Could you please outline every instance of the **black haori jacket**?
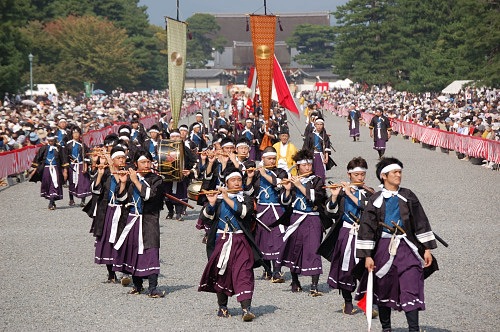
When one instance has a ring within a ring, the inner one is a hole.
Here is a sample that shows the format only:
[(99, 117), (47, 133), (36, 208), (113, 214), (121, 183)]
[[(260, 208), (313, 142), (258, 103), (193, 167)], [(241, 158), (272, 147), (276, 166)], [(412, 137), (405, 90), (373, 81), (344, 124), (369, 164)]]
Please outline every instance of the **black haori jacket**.
[(379, 138), (377, 127), (377, 121), (378, 117), (376, 116), (373, 117), (369, 125), (369, 129), (373, 129), (373, 140), (376, 141), (380, 139), (383, 140), (387, 141), (389, 139), (388, 136), (388, 131), (392, 130), (389, 118), (388, 119), (385, 115), (381, 115), (380, 117), (382, 121), (381, 126), (380, 136)]
[[(96, 237), (102, 236), (106, 214), (108, 206), (109, 200), (108, 200), (111, 182), (111, 177), (114, 177), (107, 168), (99, 185), (94, 184), (96, 179), (92, 180), (91, 187), (92, 197), (91, 199), (82, 210), (86, 212), (89, 217), (93, 218), (90, 232)], [(115, 204), (121, 205), (123, 206), (126, 196), (126, 190), (120, 194), (119, 191), (119, 182), (116, 187), (115, 194), (116, 200)]]
[[(335, 206), (332, 211), (329, 206), (331, 199), (326, 202), (325, 211), (325, 216), (334, 220), (334, 226), (330, 228), (330, 230), (321, 244), (317, 252), (320, 255), (329, 261), (331, 261), (333, 254), (336, 242), (337, 242), (340, 230), (342, 227), (343, 223), (341, 219), (344, 213), (345, 204), (345, 200), (347, 197), (343, 189), (337, 197)], [(361, 209), (361, 213), (363, 213), (364, 207), (367, 205), (369, 197), (372, 195), (371, 192), (365, 190), (365, 191), (361, 193), (361, 199), (358, 203), (359, 208)]]
[[(146, 173), (144, 178), (148, 185), (142, 184), (142, 188), (140, 194), (143, 202), (142, 217), (142, 230), (144, 249), (155, 248), (160, 248), (160, 229), (159, 222), (160, 212), (163, 208), (164, 197), (165, 195), (163, 181), (159, 175), (152, 173)], [(127, 184), (125, 209), (122, 209), (122, 214), (118, 225), (117, 234), (118, 239), (126, 225), (129, 212), (130, 204), (133, 204), (133, 193), (134, 187), (133, 183), (129, 182)]]
[(325, 130), (323, 129), (321, 133), (316, 133), (316, 129), (314, 129), (306, 135), (302, 149), (304, 150), (306, 149), (310, 151), (315, 151), (315, 145), (314, 143), (316, 134), (317, 135), (319, 135), (323, 150), (322, 152), (325, 153), (331, 154), (331, 142), (329, 137)]
[[(252, 249), (254, 257), (254, 268), (258, 267), (262, 265), (262, 258), (263, 256), (261, 251), (258, 247), (250, 231), (254, 216), (254, 206), (253, 199), (247, 195), (243, 195), (243, 203), (237, 205), (237, 211), (234, 211), (234, 216), (238, 222), (239, 225)], [(206, 245), (207, 257), (210, 258), (215, 248), (217, 228), (220, 212), (221, 202), (217, 201), (214, 209), (211, 214), (208, 208), (209, 204), (207, 204), (201, 209), (200, 218), (205, 226), (209, 228), (208, 236)]]
[[(400, 213), (408, 240), (412, 242), (418, 249), (422, 258), (425, 249), (434, 249), (438, 247), (428, 219), (416, 195), (410, 190), (406, 188), (400, 188), (398, 194), (405, 198), (406, 202), (401, 198), (399, 198), (399, 205)], [(382, 203), (380, 208), (374, 207), (374, 202), (382, 193), (381, 191), (374, 194), (370, 197), (362, 215), (356, 246), (356, 257), (360, 258), (373, 257), (377, 243), (381, 236), (382, 228), (378, 222), (384, 222), (385, 212), (385, 200), (382, 199)], [(432, 265), (424, 269), (424, 276), (427, 277), (439, 269), (436, 259), (433, 257)]]
[[(43, 173), (45, 166), (45, 162), (47, 155), (49, 151), (50, 145), (43, 145), (37, 152), (31, 166), (32, 168), (36, 168), (36, 173), (28, 180), (31, 182), (37, 182), (42, 180)], [(55, 146), (54, 159), (59, 167), (57, 167), (59, 173), (62, 170), (60, 169), (68, 167), (68, 159), (64, 148), (57, 144)]]

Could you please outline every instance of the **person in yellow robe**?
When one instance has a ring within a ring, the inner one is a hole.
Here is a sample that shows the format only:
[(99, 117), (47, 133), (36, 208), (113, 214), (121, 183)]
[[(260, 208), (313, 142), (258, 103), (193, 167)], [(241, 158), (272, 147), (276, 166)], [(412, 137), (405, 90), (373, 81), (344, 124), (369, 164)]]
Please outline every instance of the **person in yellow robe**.
[[(293, 143), (289, 142), (290, 135), (287, 127), (283, 127), (279, 134), (280, 142), (278, 142), (273, 145), (277, 153), (276, 163), (278, 168), (284, 169), (288, 171), (294, 164), (293, 157), (297, 152), (297, 149)], [(296, 175), (296, 170), (292, 168), (291, 175)]]

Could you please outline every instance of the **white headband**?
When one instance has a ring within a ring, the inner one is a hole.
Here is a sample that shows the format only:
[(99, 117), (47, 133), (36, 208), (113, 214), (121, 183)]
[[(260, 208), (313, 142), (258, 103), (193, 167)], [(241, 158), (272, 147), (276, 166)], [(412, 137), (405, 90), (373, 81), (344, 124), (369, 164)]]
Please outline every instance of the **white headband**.
[(225, 180), (227, 181), (231, 178), (235, 177), (239, 177), (242, 178), (242, 175), (238, 172), (233, 172), (231, 173), (227, 176), (226, 176)]
[(309, 159), (302, 159), (304, 160), (300, 160), (296, 162), (297, 165), (304, 164), (312, 164), (313, 162), (313, 160)]
[(152, 133), (152, 132), (159, 133), (159, 130), (155, 129), (150, 129), (149, 132)]
[(253, 120), (252, 119), (248, 119), (244, 122), (250, 123), (248, 122), (253, 123)]
[(197, 123), (193, 125), (193, 128), (197, 127), (201, 127), (202, 126), (198, 123)]
[(266, 152), (260, 157), (264, 158), (262, 157), (276, 157), (277, 155), (277, 153), (276, 152), (268, 151), (270, 152)]
[(118, 131), (121, 132), (119, 133), (124, 132), (130, 133), (130, 130), (127, 128), (123, 128)]
[(400, 165), (396, 164), (391, 164), (389, 165), (384, 167), (380, 172), (380, 174), (384, 174), (394, 170), (400, 170), (403, 168)]
[(237, 148), (241, 146), (244, 146), (249, 147), (249, 145), (245, 142), (241, 142), (237, 144), (236, 147)]
[(117, 157), (126, 156), (125, 152), (121, 151), (117, 151), (111, 155), (111, 159), (113, 159)]
[(355, 167), (355, 168), (348, 170), (348, 173), (362, 172), (366, 172), (367, 170), (366, 168), (360, 167)]
[(188, 131), (188, 128), (184, 127), (180, 127), (179, 130), (180, 131)]
[(145, 160), (149, 160), (146, 156), (142, 155), (138, 158), (137, 162), (138, 161)]
[(172, 132), (171, 134), (170, 132), (170, 137), (179, 136), (180, 137), (181, 136), (180, 133), (176, 132)]
[(322, 119), (317, 119), (316, 118), (315, 123), (320, 123), (324, 124), (324, 120)]
[(124, 135), (125, 136), (120, 136), (119, 139), (122, 140), (130, 140), (130, 138), (128, 136)]
[(229, 146), (234, 147), (234, 143), (230, 142), (227, 142), (222, 145), (221, 146), (221, 147), (225, 147)]

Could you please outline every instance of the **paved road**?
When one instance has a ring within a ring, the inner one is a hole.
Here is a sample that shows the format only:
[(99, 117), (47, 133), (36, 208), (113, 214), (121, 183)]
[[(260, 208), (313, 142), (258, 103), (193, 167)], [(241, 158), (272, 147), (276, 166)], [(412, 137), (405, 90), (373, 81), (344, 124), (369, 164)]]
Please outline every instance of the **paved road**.
[[(306, 292), (293, 295), (289, 290), (289, 273), (285, 284), (276, 284), (257, 279), (253, 307), (258, 318), (251, 323), (241, 323), (239, 306), (235, 299), (230, 299), (229, 307), (233, 317), (229, 320), (216, 318), (216, 295), (197, 292), (198, 283), (206, 261), (205, 250), (201, 242), (202, 234), (194, 228), (197, 212), (191, 212), (185, 222), (165, 221), (163, 212), (161, 223), (161, 273), (159, 284), (168, 294), (164, 299), (151, 299), (144, 295), (136, 296), (127, 295), (128, 288), (102, 283), (106, 278), (105, 267), (93, 265), (93, 237), (89, 234), (90, 220), (79, 208), (66, 206), (68, 199), (59, 202), (57, 211), (47, 211), (47, 202), (39, 197), (39, 185), (23, 183), (0, 192), (0, 287), (2, 298), (0, 305), (0, 331), (64, 331), (157, 330), (170, 331), (219, 330), (282, 331), (290, 329), (308, 331), (365, 331), (366, 323), (363, 315), (343, 316), (340, 311), (342, 299), (338, 292), (328, 290), (325, 274), (320, 279), (320, 289), (325, 296), (313, 298), (308, 296), (309, 278), (300, 278)], [(421, 314), (421, 326), (427, 331), (497, 331), (500, 323), (499, 278), (499, 195), (500, 174), (459, 160), (454, 156), (422, 149), (419, 145), (394, 136), (389, 142), (387, 154), (400, 158), (405, 164), (403, 186), (411, 188), (421, 200), (435, 231), (450, 243), (450, 248), (439, 247), (434, 253), (442, 269), (426, 281), (426, 296), (427, 310)], [(354, 156), (364, 156), (369, 164), (367, 184), (374, 187), (378, 184), (374, 172), (377, 154), (373, 149), (366, 127), (361, 129), (361, 142), (350, 142), (345, 119), (327, 114), (326, 124), (336, 150), (334, 157), (339, 166), (328, 174), (335, 182), (345, 178), (345, 164)], [(393, 328), (402, 332), (407, 325), (403, 313), (393, 313)], [(297, 130), (290, 120), (293, 142), (302, 143)], [(379, 321), (374, 319), (374, 330), (380, 330)], [(295, 120), (302, 131), (304, 121)], [(325, 260), (324, 271), (330, 267)], [(261, 273), (260, 269), (255, 271), (257, 277)]]

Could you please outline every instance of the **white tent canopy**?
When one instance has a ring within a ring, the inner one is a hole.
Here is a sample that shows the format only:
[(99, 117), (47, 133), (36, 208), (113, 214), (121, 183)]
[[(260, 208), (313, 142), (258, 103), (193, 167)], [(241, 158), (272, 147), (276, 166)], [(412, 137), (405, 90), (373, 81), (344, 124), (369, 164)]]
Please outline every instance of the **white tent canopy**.
[(468, 84), (469, 83), (474, 81), (470, 80), (457, 80), (455, 81), (454, 81), (442, 90), (442, 93), (445, 94), (458, 94), (461, 89), (462, 91), (463, 86)]

